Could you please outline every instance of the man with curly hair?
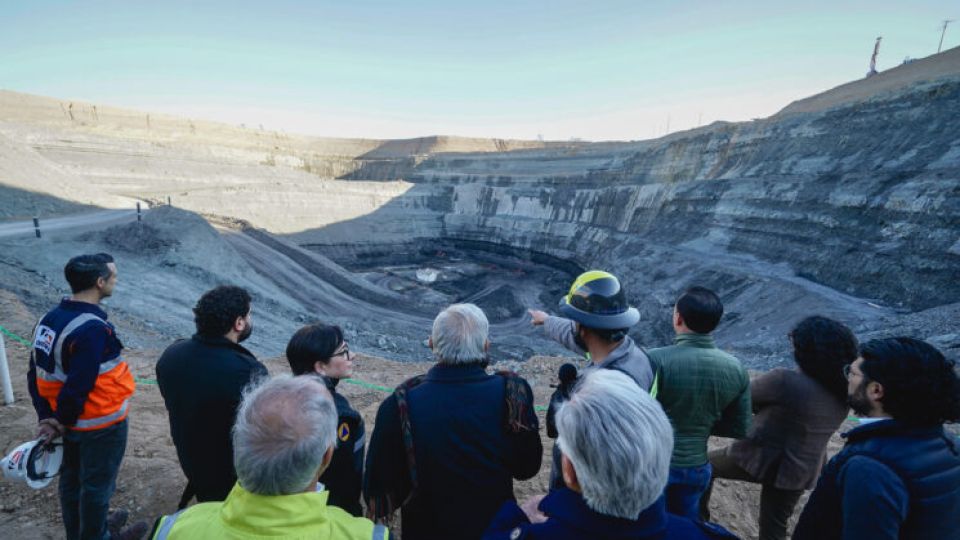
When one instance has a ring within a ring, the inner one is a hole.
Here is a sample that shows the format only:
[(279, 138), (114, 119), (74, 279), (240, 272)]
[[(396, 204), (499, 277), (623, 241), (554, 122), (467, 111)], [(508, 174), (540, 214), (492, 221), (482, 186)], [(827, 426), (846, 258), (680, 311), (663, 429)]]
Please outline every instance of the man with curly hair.
[(178, 506), (183, 509), (194, 495), (199, 502), (224, 501), (237, 480), (233, 459), (231, 432), (244, 389), (251, 381), (267, 376), (267, 369), (241, 343), (251, 335), (251, 297), (247, 291), (237, 286), (220, 286), (205, 293), (194, 308), (196, 332), (190, 339), (179, 340), (166, 349), (156, 365), (157, 378), (169, 415), (171, 433), (180, 463), (188, 482)]
[(928, 343), (913, 338), (901, 337), (869, 341), (861, 347), (859, 358), (843, 370), (848, 380), (848, 403), (861, 420), (860, 425), (845, 434), (847, 444), (827, 465), (797, 524), (793, 538), (806, 539), (960, 539), (960, 448), (955, 438), (945, 433), (944, 423), (960, 421), (960, 385), (955, 364)]

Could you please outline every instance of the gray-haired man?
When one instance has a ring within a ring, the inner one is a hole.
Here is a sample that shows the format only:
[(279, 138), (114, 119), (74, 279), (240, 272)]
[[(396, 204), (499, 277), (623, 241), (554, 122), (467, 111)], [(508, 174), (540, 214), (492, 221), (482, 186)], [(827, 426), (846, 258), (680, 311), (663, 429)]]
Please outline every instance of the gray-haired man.
[(527, 382), (514, 374), (486, 374), (489, 324), (482, 311), (473, 304), (455, 304), (442, 311), (435, 320), (429, 342), (438, 361), (427, 373), (404, 383), (379, 408), (368, 451), (364, 491), (370, 515), (380, 520), (402, 506), (402, 526), (404, 540), (443, 538), (478, 538), (504, 500), (513, 498), (513, 479), (529, 479), (539, 471), (542, 449), (531, 391)]
[[(530, 499), (521, 508), (514, 500), (506, 503), (493, 521), (483, 539), (594, 538), (682, 538), (687, 539), (736, 538), (721, 528), (667, 513), (662, 491), (667, 482), (673, 442), (672, 428), (659, 403), (622, 372), (603, 369), (588, 371), (579, 381), (572, 394), (557, 412), (558, 444), (561, 449), (562, 476), (565, 487), (553, 490), (547, 495)], [(602, 436), (598, 436), (598, 426), (602, 426)]]
[(201, 503), (158, 521), (154, 540), (219, 538), (258, 539), (266, 537), (280, 539), (307, 538), (324, 539), (383, 539), (387, 537), (386, 529), (363, 518), (356, 518), (339, 508), (327, 505), (328, 494), (318, 482), (318, 478), (331, 461), (336, 441), (337, 410), (331, 396), (321, 381), (312, 377), (281, 376), (265, 382), (247, 393), (238, 412), (233, 432), (234, 458), (238, 481), (224, 502)]

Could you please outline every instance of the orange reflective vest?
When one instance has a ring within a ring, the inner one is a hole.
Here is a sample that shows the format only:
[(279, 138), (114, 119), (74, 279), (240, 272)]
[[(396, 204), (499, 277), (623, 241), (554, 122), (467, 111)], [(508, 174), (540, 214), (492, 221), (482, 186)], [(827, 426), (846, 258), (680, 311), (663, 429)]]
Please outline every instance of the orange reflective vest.
[(89, 326), (82, 331), (90, 330), (89, 325), (101, 326), (107, 334), (106, 350), (102, 352), (94, 385), (83, 401), (83, 405), (75, 423), (66, 427), (80, 431), (90, 431), (104, 428), (120, 422), (127, 417), (130, 398), (135, 390), (135, 382), (127, 364), (119, 354), (122, 346), (116, 337), (113, 327), (96, 314), (87, 312), (78, 314), (59, 328), (58, 320), (62, 321), (63, 317), (54, 316), (52, 312), (37, 325), (34, 336), (34, 353), (36, 369), (36, 386), (38, 395), (49, 403), (51, 409), (56, 412), (60, 395), (68, 381), (69, 363), (78, 345), (77, 334), (81, 333), (82, 327)]

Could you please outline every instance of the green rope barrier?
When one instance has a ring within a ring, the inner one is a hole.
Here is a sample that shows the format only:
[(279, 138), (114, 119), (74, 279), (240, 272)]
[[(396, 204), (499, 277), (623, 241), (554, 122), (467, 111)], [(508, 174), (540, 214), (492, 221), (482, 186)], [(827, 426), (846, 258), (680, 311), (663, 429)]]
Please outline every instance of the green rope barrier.
[(0, 331), (13, 339), (18, 342), (26, 346), (31, 346), (32, 344), (27, 340), (15, 334), (2, 326), (0, 326)]
[(377, 390), (390, 393), (395, 389), (366, 382), (358, 379), (349, 378), (347, 379), (343, 379), (344, 382), (351, 384), (357, 385), (365, 388)]

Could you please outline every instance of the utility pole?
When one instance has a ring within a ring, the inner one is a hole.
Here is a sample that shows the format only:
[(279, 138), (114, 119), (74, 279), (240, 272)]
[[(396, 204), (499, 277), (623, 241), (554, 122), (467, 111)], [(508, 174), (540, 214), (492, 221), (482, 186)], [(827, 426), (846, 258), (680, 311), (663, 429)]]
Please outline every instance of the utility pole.
[(942, 31), (937, 53), (940, 53), (942, 49), (943, 40), (944, 38), (945, 32), (949, 23), (954, 22), (954, 20), (944, 20), (942, 26)]
[(877, 74), (876, 66), (876, 62), (879, 51), (880, 43), (882, 39), (882, 36), (876, 38), (875, 46), (871, 57), (869, 70), (866, 77), (869, 77)]

